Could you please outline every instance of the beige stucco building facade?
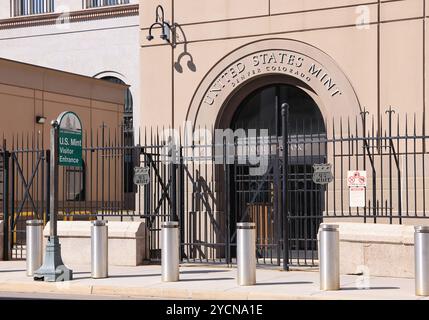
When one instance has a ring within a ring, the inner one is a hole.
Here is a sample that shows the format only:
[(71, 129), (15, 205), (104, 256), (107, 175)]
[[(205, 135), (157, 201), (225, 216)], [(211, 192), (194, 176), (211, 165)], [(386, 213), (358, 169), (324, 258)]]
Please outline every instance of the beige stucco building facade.
[[(0, 179), (2, 186), (0, 201), (2, 219), (6, 208), (10, 211), (9, 220), (13, 214), (18, 226), (15, 223), (14, 241), (23, 241), (25, 234), (15, 230), (25, 228), (25, 220), (34, 217), (46, 220), (46, 184), (48, 180), (45, 172), (50, 144), (51, 121), (55, 120), (63, 111), (72, 111), (78, 115), (82, 123), (83, 138), (81, 147), (89, 149), (94, 141), (105, 140), (112, 134), (121, 132), (123, 121), (125, 94), (128, 86), (76, 74), (0, 58), (0, 130), (1, 144)], [(113, 176), (123, 164), (118, 160), (108, 167), (99, 169), (91, 163), (100, 156), (97, 152), (83, 152), (83, 168), (64, 167), (60, 171), (58, 192), (61, 206), (71, 205), (76, 207), (78, 202), (86, 199), (92, 202), (91, 196), (102, 192), (113, 201), (118, 201), (118, 191), (123, 186), (110, 184), (100, 192), (98, 187), (102, 180), (94, 180), (89, 177)], [(6, 194), (7, 187), (12, 191)], [(26, 194), (28, 186), (30, 197)], [(15, 253), (14, 258), (20, 258)], [(103, 130), (102, 126), (110, 129)]]
[[(307, 217), (322, 217), (326, 223), (328, 217), (345, 216), (356, 222), (401, 223), (407, 224), (428, 223), (425, 219), (401, 219), (402, 215), (412, 212), (413, 217), (422, 218), (426, 213), (427, 157), (422, 136), (427, 136), (428, 74), (429, 42), (428, 30), (429, 0), (372, 1), (352, 0), (291, 0), (238, 0), (234, 1), (142, 0), (140, 16), (141, 76), (141, 123), (148, 128), (153, 126), (182, 128), (187, 120), (196, 128), (237, 128), (244, 124), (245, 129), (253, 126), (245, 121), (260, 121), (259, 129), (270, 113), (276, 112), (276, 136), (281, 135), (278, 129), (280, 106), (285, 101), (293, 108), (298, 122), (316, 115), (325, 122), (325, 129), (318, 132), (340, 140), (330, 141), (318, 159), (301, 160), (296, 152), (294, 170), (301, 170), (301, 184), (292, 182), (292, 193), (301, 199), (292, 203), (291, 220), (297, 223), (293, 232), (295, 238), (314, 237), (321, 221), (314, 220), (314, 225), (296, 222)], [(207, 181), (217, 181), (214, 185), (209, 184), (215, 200), (213, 206), (202, 204), (197, 219), (222, 226), (230, 214), (227, 199), (223, 205), (223, 191), (215, 184), (222, 184), (222, 174), (197, 172)], [(275, 186), (262, 203), (254, 203), (246, 198), (240, 208), (233, 191), (230, 199), (231, 215), (256, 210), (263, 221), (269, 221), (275, 202), (270, 198), (276, 191)], [(347, 182), (349, 170), (365, 170), (368, 183), (365, 187), (362, 205), (353, 205)], [(312, 179), (313, 165), (321, 162), (332, 165), (334, 180), (325, 187), (307, 191), (303, 185)], [(162, 31), (153, 23), (161, 21), (155, 14), (158, 4), (163, 7), (166, 21), (173, 26), (170, 42), (161, 38)], [(209, 232), (184, 240), (190, 243), (222, 242), (222, 236), (209, 240), (217, 231)], [(406, 137), (412, 133), (421, 138), (416, 144), (384, 138), (398, 132)], [(258, 239), (270, 238), (278, 224), (271, 221), (265, 231), (256, 226)], [(311, 197), (319, 199), (316, 210), (305, 208), (312, 205)], [(297, 241), (296, 250), (307, 248), (307, 244)], [(416, 156), (407, 155), (413, 145)], [(310, 104), (316, 112), (305, 113)], [(185, 217), (195, 213), (185, 208)], [(388, 125), (389, 116), (393, 118), (390, 132)], [(342, 137), (348, 138), (348, 145), (340, 141)], [(391, 107), (396, 113), (385, 113)], [(340, 122), (344, 131), (338, 130)], [(352, 140), (357, 135), (361, 140)], [(367, 135), (373, 140), (364, 140)]]
[(132, 126), (133, 111), (138, 112), (138, 108), (132, 108), (139, 105), (139, 86), (138, 67), (139, 51), (138, 0), (92, 1), (60, 0), (30, 0), (26, 1), (16, 0), (10, 0), (0, 2), (0, 57), (87, 76), (130, 85), (125, 103), (124, 120), (128, 125)]
[[(428, 28), (429, 0), (374, 1), (368, 2), (357, 0), (313, 1), (283, 1), (279, 0), (253, 1), (142, 1), (141, 22), (141, 92), (144, 98), (141, 105), (142, 123), (147, 127), (160, 126), (182, 128), (188, 120), (196, 128), (237, 128), (237, 112), (255, 93), (274, 85), (283, 85), (304, 94), (317, 110), (315, 114), (301, 114), (298, 121), (315, 116), (318, 112), (326, 127), (323, 131), (330, 137), (400, 135), (426, 136), (429, 66)], [(383, 184), (391, 185), (394, 193), (400, 192), (403, 201), (416, 190), (417, 196), (413, 203), (425, 197), (425, 156), (419, 158), (412, 169), (408, 160), (400, 155), (397, 162), (397, 171), (408, 175), (395, 187), (390, 179), (398, 179), (398, 173), (386, 171), (382, 163), (389, 159), (378, 154), (374, 158), (374, 169), (380, 194), (384, 193)], [(349, 191), (345, 182), (348, 170), (362, 170), (366, 155), (362, 152), (364, 145), (361, 140), (354, 149), (349, 145), (340, 156), (349, 155), (349, 161), (335, 166), (334, 146), (328, 146), (326, 162), (334, 163), (335, 186), (331, 184), (330, 203), (334, 206), (343, 191)], [(249, 110), (241, 121), (263, 121), (267, 114), (274, 112), (270, 104), (277, 104), (277, 113), (281, 104), (286, 101), (292, 107), (304, 107), (293, 94), (283, 96), (279, 94), (274, 102), (261, 96), (260, 101), (249, 106), (258, 109), (253, 116)], [(148, 41), (149, 28), (155, 21), (154, 13), (158, 4), (164, 8), (166, 21), (175, 26), (172, 34), (177, 36), (169, 42), (160, 39), (160, 30), (153, 27), (154, 40)], [(417, 182), (414, 186), (401, 186), (410, 172), (414, 172)], [(389, 107), (396, 111), (392, 116), (392, 131), (388, 129)], [(400, 142), (397, 147), (399, 153), (412, 145)], [(398, 196), (388, 205), (398, 211)], [(418, 140), (416, 152), (425, 151)], [(387, 207), (382, 194), (380, 208)], [(425, 211), (424, 200), (422, 208), (414, 207), (415, 211)], [(372, 180), (372, 172), (367, 168), (368, 180)], [(362, 115), (366, 116), (364, 133)], [(348, 196), (343, 203), (348, 207)], [(372, 192), (369, 184), (367, 194)]]
[[(84, 132), (89, 133), (93, 130), (100, 130), (100, 126), (104, 123), (114, 130), (120, 128), (123, 113), (124, 95), (127, 86), (75, 74), (4, 59), (0, 59), (0, 106), (1, 110), (0, 125), (0, 132), (10, 148), (13, 138), (21, 140), (30, 137), (30, 141), (37, 141), (39, 149), (49, 148), (49, 138), (50, 122), (55, 119), (62, 111), (73, 111), (80, 117)], [(37, 117), (44, 117), (45, 123), (37, 123)]]
[[(141, 0), (141, 6), (145, 9), (140, 12), (141, 36), (141, 93), (143, 97), (141, 105), (142, 124), (146, 126), (161, 125), (182, 126), (186, 119), (196, 124), (218, 126), (221, 114), (226, 111), (228, 100), (245, 85), (256, 79), (265, 78), (265, 85), (269, 82), (269, 76), (281, 76), (282, 82), (295, 84), (311, 95), (319, 107), (325, 119), (356, 116), (365, 108), (375, 117), (385, 117), (385, 111), (390, 105), (399, 113), (417, 114), (421, 125), (427, 117), (425, 107), (428, 100), (428, 45), (428, 26), (429, 4), (427, 0), (377, 1), (345, 0), (325, 1), (293, 1), (271, 0), (208, 1), (174, 0), (159, 1)], [(149, 43), (146, 38), (150, 26), (154, 21), (155, 9), (158, 4), (163, 6), (167, 20), (176, 24), (176, 46), (172, 46), (159, 38), (159, 31), (154, 30), (155, 39)], [(190, 59), (195, 66), (186, 65)]]

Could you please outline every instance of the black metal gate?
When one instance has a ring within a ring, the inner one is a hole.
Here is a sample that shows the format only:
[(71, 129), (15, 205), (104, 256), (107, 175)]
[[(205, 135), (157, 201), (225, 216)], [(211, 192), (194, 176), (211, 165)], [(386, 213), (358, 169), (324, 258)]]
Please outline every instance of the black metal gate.
[(231, 258), (236, 258), (236, 224), (239, 222), (245, 222), (250, 221), (256, 223), (257, 253), (258, 262), (274, 264), (280, 264), (282, 245), (281, 241), (283, 234), (281, 228), (281, 187), (280, 160), (278, 155), (269, 155), (268, 167), (265, 174), (254, 176), (249, 174), (250, 165), (231, 165), (232, 172), (231, 189), (230, 193), (231, 197), (231, 226), (230, 230)]
[[(160, 262), (160, 222), (167, 220), (179, 220), (181, 228), (181, 254), (183, 262), (197, 262), (230, 264), (236, 261), (236, 223), (242, 221), (256, 222), (258, 263), (286, 267), (290, 265), (317, 266), (317, 232), (321, 222), (351, 218), (364, 222), (402, 223), (407, 219), (427, 219), (426, 207), (428, 156), (427, 137), (414, 118), (405, 118), (394, 123), (392, 111), (388, 109), (386, 130), (376, 130), (377, 125), (383, 128), (382, 122), (368, 121), (365, 111), (353, 121), (338, 120), (324, 126), (327, 131), (305, 129), (306, 123), (288, 125), (295, 130), (281, 136), (257, 140), (245, 146), (254, 149), (266, 166), (261, 174), (251, 174), (250, 170), (257, 166), (239, 144), (251, 140), (241, 139), (192, 143), (178, 139), (173, 143), (155, 131), (137, 136), (137, 146), (125, 145), (121, 131), (102, 139), (97, 135), (87, 135), (84, 140), (83, 157), (84, 169), (64, 168), (60, 170), (61, 184), (60, 220), (97, 219), (144, 220), (148, 231), (147, 258), (154, 262)], [(5, 143), (0, 158), (0, 197), (4, 219), (6, 258), (25, 259), (25, 221), (33, 218), (48, 220), (48, 172), (49, 150), (39, 147), (37, 139), (28, 138), (14, 139), (7, 148)], [(351, 170), (365, 170), (368, 178), (363, 207), (350, 207), (346, 173)], [(334, 179), (328, 186), (313, 182), (314, 164), (331, 164)], [(132, 166), (149, 167), (150, 182), (140, 187), (132, 184)]]
[(48, 166), (49, 152), (40, 147), (38, 138), (28, 136), (13, 137), (9, 151), (4, 140), (1, 159), (2, 207), (4, 230), (4, 250), (3, 255), (5, 259), (25, 259), (26, 255), (26, 220), (38, 219), (46, 222), (48, 219), (47, 214), (48, 210), (47, 205), (47, 181), (48, 176), (46, 171)]
[(177, 174), (176, 166), (167, 161), (168, 154), (165, 151), (165, 146), (160, 144), (158, 140), (153, 140), (147, 145), (139, 147), (140, 161), (140, 166), (149, 168), (150, 182), (146, 185), (138, 187), (137, 196), (138, 202), (137, 209), (139, 216), (145, 220), (148, 233), (149, 234), (147, 247), (149, 251), (148, 257), (150, 261), (159, 262), (161, 258), (161, 251), (160, 238), (161, 224), (163, 221), (170, 220), (174, 215), (173, 210), (176, 203), (176, 182), (174, 180)]
[(16, 151), (10, 152), (11, 188), (11, 214), (10, 218), (11, 238), (11, 259), (21, 259), (25, 258), (26, 232), (26, 221), (36, 219), (47, 221), (45, 205), (49, 202), (45, 200), (46, 193), (45, 188), (47, 184), (46, 177), (44, 171), (46, 168), (46, 158), (45, 151), (41, 150), (27, 150), (24, 152)]

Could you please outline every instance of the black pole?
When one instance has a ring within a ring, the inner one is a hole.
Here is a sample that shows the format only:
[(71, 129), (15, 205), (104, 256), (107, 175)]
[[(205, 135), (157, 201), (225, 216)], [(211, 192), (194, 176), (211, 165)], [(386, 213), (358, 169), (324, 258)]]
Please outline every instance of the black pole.
[(283, 168), (282, 191), (282, 199), (283, 221), (283, 268), (285, 271), (289, 271), (289, 224), (288, 217), (289, 195), (289, 179), (288, 156), (289, 158), (288, 149), (288, 129), (289, 107), (290, 106), (286, 103), (281, 104), (282, 128), (282, 133), (283, 155), (282, 153), (283, 161)]
[(176, 161), (176, 146), (174, 143), (171, 148), (171, 179), (171, 221), (178, 221), (177, 210), (177, 192)]
[(4, 150), (3, 151), (3, 212), (4, 216), (3, 219), (3, 229), (4, 227), (3, 234), (4, 237), (3, 242), (3, 260), (9, 260), (9, 252), (10, 248), (9, 239), (9, 216), (8, 212), (9, 206), (8, 202), (9, 196), (9, 192), (8, 188), (9, 184), (9, 153), (6, 149), (6, 143), (4, 140), (3, 146)]
[(45, 153), (46, 161), (46, 209), (44, 221), (45, 221), (46, 224), (49, 220), (50, 221), (51, 216), (50, 213), (50, 191), (51, 193), (50, 184), (50, 160), (51, 162), (50, 155), (51, 151), (50, 150), (46, 150), (46, 155)]
[(34, 272), (33, 276), (34, 280), (39, 281), (57, 282), (58, 281), (68, 281), (73, 279), (73, 271), (69, 269), (63, 264), (61, 256), (61, 246), (59, 242), (59, 238), (57, 232), (58, 198), (59, 160), (59, 135), (60, 123), (56, 120), (51, 122), (50, 137), (50, 182), (49, 191), (50, 197), (49, 201), (50, 219), (50, 234), (46, 244), (44, 260), (42, 266)]
[(395, 113), (394, 112), (390, 106), (386, 113), (388, 113), (389, 129), (388, 127), (389, 133), (389, 184), (389, 204), (390, 224), (393, 224), (393, 201), (392, 196), (393, 198), (392, 181), (392, 149), (393, 145), (392, 138), (392, 113)]
[(226, 237), (225, 241), (226, 251), (226, 261), (228, 265), (231, 264), (231, 245), (230, 247), (231, 234), (230, 219), (231, 207), (229, 195), (230, 190), (229, 189), (230, 178), (229, 173), (229, 166), (227, 156), (227, 147), (226, 136), (223, 139), (223, 160), (224, 182), (224, 189), (223, 187), (224, 195), (224, 207), (225, 217), (226, 227), (225, 225), (226, 231), (225, 233)]
[(181, 244), (185, 242), (185, 232), (184, 223), (185, 219), (184, 215), (185, 209), (185, 188), (184, 165), (183, 156), (182, 149), (183, 151), (182, 146), (179, 145), (180, 154), (179, 155), (179, 163), (180, 161), (179, 170), (179, 201), (180, 203), (179, 208), (179, 212), (178, 217), (179, 215), (180, 245), (180, 261), (182, 261), (185, 256), (185, 249), (184, 245)]
[(105, 128), (106, 126), (103, 120), (101, 127), (101, 131), (102, 135), (101, 139), (102, 147), (101, 169), (101, 198), (102, 216), (102, 220), (104, 220), (105, 205), (104, 198), (104, 187), (105, 183), (104, 179), (105, 175), (105, 164), (104, 162), (106, 158), (105, 157), (105, 144), (104, 146), (105, 140)]
[(50, 199), (49, 204), (50, 208), (50, 237), (57, 237), (57, 230), (58, 208), (58, 183), (59, 167), (58, 162), (59, 140), (59, 123), (53, 120), (50, 135), (51, 142), (50, 159), (50, 185), (49, 189)]

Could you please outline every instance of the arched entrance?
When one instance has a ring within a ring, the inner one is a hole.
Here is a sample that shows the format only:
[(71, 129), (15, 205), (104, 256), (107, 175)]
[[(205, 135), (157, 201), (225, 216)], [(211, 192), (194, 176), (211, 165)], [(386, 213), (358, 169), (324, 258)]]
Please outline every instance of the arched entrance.
[[(283, 76), (276, 77), (263, 77), (237, 91), (223, 106), (218, 125), (236, 130), (257, 130), (259, 135), (264, 129), (268, 134), (270, 147), (267, 171), (262, 175), (251, 175), (250, 170), (251, 164), (242, 162), (230, 165), (230, 225), (231, 243), (236, 243), (236, 222), (249, 221), (256, 222), (257, 234), (257, 253), (259, 259), (270, 259), (280, 261), (282, 248), (281, 241), (284, 235), (282, 220), (284, 210), (281, 203), (283, 164), (282, 153), (279, 149), (282, 145), (282, 129), (281, 106), (285, 102), (289, 104), (288, 128), (289, 142), (288, 174), (289, 180), (289, 201), (288, 208), (290, 220), (289, 225), (289, 247), (292, 261), (295, 257), (313, 260), (316, 256), (317, 244), (316, 245), (318, 227), (322, 220), (324, 204), (324, 189), (312, 181), (313, 165), (326, 162), (325, 149), (320, 147), (320, 143), (327, 134), (322, 114), (316, 102), (317, 98), (304, 86)], [(234, 245), (231, 249), (231, 258), (235, 257), (236, 253)], [(304, 145), (299, 145), (301, 140), (307, 141)]]
[[(257, 177), (249, 176), (251, 165), (223, 166), (213, 174), (217, 202), (215, 208), (220, 217), (209, 217), (216, 235), (216, 241), (208, 241), (212, 247), (225, 245), (227, 262), (234, 255), (236, 239), (235, 224), (239, 219), (252, 217), (258, 224), (258, 253), (260, 259), (269, 259), (268, 263), (279, 263), (283, 253), (289, 252), (289, 258), (301, 257), (299, 264), (315, 265), (317, 258), (317, 232), (325, 205), (324, 200), (324, 186), (312, 183), (313, 165), (326, 163), (326, 132), (333, 132), (333, 128), (327, 126), (323, 119), (356, 117), (362, 111), (358, 97), (352, 84), (337, 62), (329, 54), (310, 44), (290, 39), (275, 38), (256, 40), (234, 49), (213, 65), (198, 85), (190, 101), (185, 118), (195, 128), (210, 128), (223, 129), (239, 127), (261, 129), (267, 125), (269, 132), (269, 162), (265, 175)], [(280, 115), (280, 105), (285, 101), (291, 106), (289, 124), (289, 165), (284, 167), (281, 155), (282, 141)], [(283, 209), (282, 181), (288, 181), (290, 199)], [(283, 230), (289, 230), (289, 250), (282, 250)], [(288, 228), (283, 228), (282, 215), (287, 211), (290, 222)], [(223, 255), (222, 249), (215, 254)]]

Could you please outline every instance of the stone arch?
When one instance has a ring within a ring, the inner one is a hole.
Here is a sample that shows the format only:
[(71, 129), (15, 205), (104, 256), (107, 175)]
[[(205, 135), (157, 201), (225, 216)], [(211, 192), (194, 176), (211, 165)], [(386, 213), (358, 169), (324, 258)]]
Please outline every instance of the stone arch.
[(193, 96), (186, 115), (186, 120), (190, 121), (195, 126), (218, 126), (218, 116), (224, 109), (230, 98), (246, 85), (253, 81), (259, 81), (263, 78), (267, 79), (282, 76), (286, 82), (296, 83), (312, 95), (317, 101), (324, 119), (330, 119), (334, 116), (346, 118), (359, 115), (361, 109), (358, 97), (348, 78), (332, 58), (320, 49), (301, 41), (275, 38), (254, 41), (236, 49), (228, 54), (209, 70), (201, 82)]
[(127, 79), (122, 73), (114, 71), (103, 71), (94, 75), (93, 77), (99, 79), (107, 77), (115, 77), (119, 79), (125, 83), (127, 83)]

